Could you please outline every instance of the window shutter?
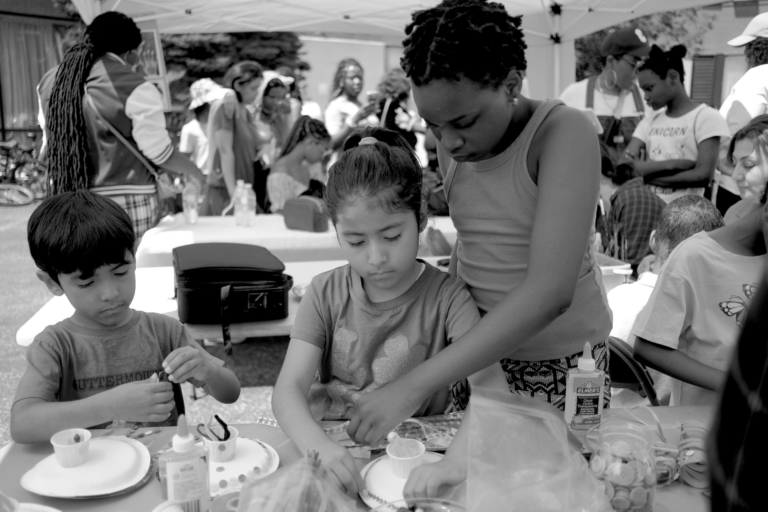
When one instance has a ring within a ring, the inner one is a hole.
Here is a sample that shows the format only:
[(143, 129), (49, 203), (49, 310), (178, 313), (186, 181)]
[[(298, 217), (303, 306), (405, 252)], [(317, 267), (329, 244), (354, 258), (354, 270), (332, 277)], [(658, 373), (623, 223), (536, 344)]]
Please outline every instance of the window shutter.
[(691, 99), (696, 102), (704, 103), (718, 109), (721, 102), (722, 85), (724, 62), (724, 55), (716, 55), (714, 56), (695, 56), (693, 59), (693, 66), (691, 84)]

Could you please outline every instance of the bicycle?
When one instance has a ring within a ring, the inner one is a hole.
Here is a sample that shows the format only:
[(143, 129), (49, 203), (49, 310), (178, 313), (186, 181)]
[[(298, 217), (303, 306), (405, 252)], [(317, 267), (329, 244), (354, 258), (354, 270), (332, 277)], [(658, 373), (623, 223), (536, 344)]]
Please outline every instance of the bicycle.
[[(9, 141), (0, 141), (0, 206), (21, 206), (30, 204), (34, 200), (44, 199), (46, 192), (46, 173), (45, 169), (34, 156), (34, 146), (21, 148), (15, 140)], [(32, 132), (27, 134), (33, 141), (36, 135)]]

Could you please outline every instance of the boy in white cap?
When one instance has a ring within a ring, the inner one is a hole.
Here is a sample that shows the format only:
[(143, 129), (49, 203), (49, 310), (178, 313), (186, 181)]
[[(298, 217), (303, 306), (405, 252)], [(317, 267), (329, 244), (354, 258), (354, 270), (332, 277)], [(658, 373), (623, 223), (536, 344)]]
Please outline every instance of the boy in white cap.
[(201, 78), (190, 85), (190, 95), (191, 101), (188, 108), (194, 113), (194, 117), (182, 127), (180, 138), (179, 150), (188, 156), (201, 170), (204, 174), (208, 174), (208, 149), (207, 126), (210, 103), (224, 97), (228, 91), (209, 78)]

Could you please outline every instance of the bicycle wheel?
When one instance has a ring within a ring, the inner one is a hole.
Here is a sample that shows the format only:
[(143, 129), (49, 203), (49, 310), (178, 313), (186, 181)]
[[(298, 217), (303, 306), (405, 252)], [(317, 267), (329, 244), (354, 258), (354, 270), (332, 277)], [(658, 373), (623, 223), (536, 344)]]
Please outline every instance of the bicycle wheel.
[(21, 186), (10, 184), (0, 184), (0, 206), (22, 206), (30, 204), (35, 198), (34, 193), (30, 190)]
[(33, 195), (36, 200), (41, 200), (45, 198), (46, 194), (46, 182), (47, 178), (45, 168), (41, 166), (36, 162), (28, 162), (16, 171), (16, 183), (32, 191)]

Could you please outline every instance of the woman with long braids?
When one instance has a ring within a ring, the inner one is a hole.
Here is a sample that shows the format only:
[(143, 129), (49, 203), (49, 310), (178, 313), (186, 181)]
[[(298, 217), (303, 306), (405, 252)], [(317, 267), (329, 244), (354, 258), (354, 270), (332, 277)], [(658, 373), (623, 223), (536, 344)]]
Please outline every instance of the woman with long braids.
[[(395, 426), (413, 414), (424, 400), (438, 389), (452, 385), (455, 405), (465, 409), (468, 394), (476, 389), (476, 384), (543, 400), (563, 410), (567, 370), (574, 367), (589, 340), (597, 367), (607, 371), (611, 320), (594, 250), (594, 217), (600, 185), (600, 154), (595, 128), (583, 113), (556, 100), (534, 101), (521, 95), (526, 62), (521, 17), (510, 16), (502, 4), (483, 0), (445, 0), (437, 6), (414, 13), (412, 23), (407, 26), (401, 66), (411, 80), (417, 110), (437, 139), (438, 159), (451, 216), (459, 234), (449, 270), (467, 284), (483, 318), (462, 337), (397, 380), (360, 397), (347, 432), (356, 440), (373, 446)], [(424, 465), (413, 471), (404, 491), (411, 496), (431, 494), (443, 483), (456, 483), (466, 477), (466, 421), (440, 465)], [(606, 405), (611, 394), (606, 382)]]
[(345, 139), (359, 126), (365, 126), (367, 118), (376, 112), (378, 106), (376, 102), (370, 102), (364, 107), (358, 98), (363, 88), (363, 68), (357, 60), (350, 58), (340, 60), (333, 78), (332, 99), (325, 111), (325, 121), (326, 127), (332, 138), (332, 148), (335, 152), (340, 149)]
[(646, 38), (640, 29), (632, 28), (622, 28), (611, 33), (602, 41), (600, 50), (603, 64), (601, 73), (570, 85), (560, 94), (560, 100), (569, 106), (581, 110), (592, 110), (597, 117), (603, 130), (600, 138), (607, 147), (613, 164), (617, 164), (628, 144), (637, 125), (650, 110), (646, 111), (641, 93), (636, 83), (637, 68), (650, 51)]
[[(203, 175), (193, 163), (174, 148), (166, 128), (161, 92), (133, 68), (138, 64), (138, 50), (142, 42), (140, 30), (130, 18), (119, 12), (107, 12), (96, 17), (86, 30), (80, 41), (68, 51), (57, 71), (46, 76), (40, 86), (41, 106), (45, 111), (51, 195), (69, 191), (88, 189), (109, 197), (122, 206), (131, 217), (138, 240), (156, 223), (158, 206), (155, 176), (148, 165), (158, 172), (167, 171), (185, 174), (202, 183)], [(115, 129), (132, 148), (127, 147), (111, 130)]]
[(271, 206), (271, 212), (282, 212), (286, 200), (306, 195), (322, 198), (324, 186), (321, 182), (312, 179), (310, 166), (322, 161), (329, 150), (331, 139), (323, 123), (308, 116), (301, 116), (295, 123), (280, 157), (273, 166), (267, 180), (267, 193)]

